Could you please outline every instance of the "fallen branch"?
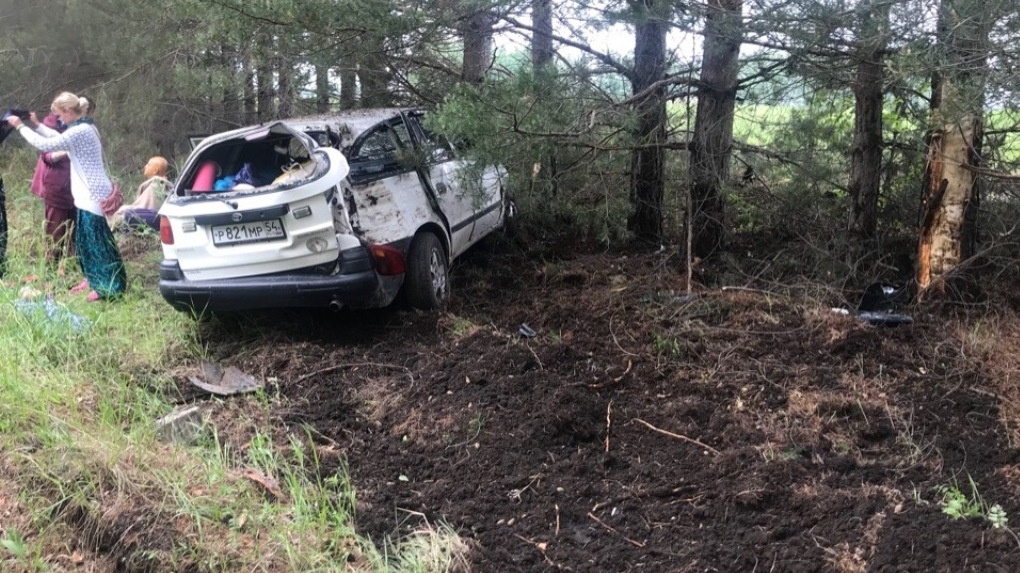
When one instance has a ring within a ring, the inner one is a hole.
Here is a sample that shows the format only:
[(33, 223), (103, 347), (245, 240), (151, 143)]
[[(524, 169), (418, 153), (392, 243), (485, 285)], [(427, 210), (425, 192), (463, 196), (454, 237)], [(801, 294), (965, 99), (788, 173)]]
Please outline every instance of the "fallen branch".
[(408, 368), (401, 366), (392, 364), (365, 362), (360, 363), (353, 363), (336, 365), (321, 369), (304, 375), (294, 380), (295, 384), (302, 382), (313, 377), (348, 368), (365, 367), (375, 367), (395, 369), (402, 369), (407, 373), (412, 383), (414, 382), (412, 372)]
[(633, 420), (655, 431), (674, 438), (689, 442), (698, 446), (702, 447), (716, 455), (720, 455), (721, 452), (699, 441), (682, 435), (673, 433), (656, 427), (643, 420), (634, 418), (636, 419)]

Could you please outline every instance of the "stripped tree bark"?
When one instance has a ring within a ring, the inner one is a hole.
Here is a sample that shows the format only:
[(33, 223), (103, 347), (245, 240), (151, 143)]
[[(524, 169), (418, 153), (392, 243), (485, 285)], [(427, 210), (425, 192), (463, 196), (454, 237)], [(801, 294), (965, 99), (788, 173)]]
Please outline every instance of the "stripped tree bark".
[(926, 158), (919, 223), (917, 282), (921, 298), (958, 296), (957, 283), (950, 278), (962, 278), (958, 271), (961, 263), (976, 251), (978, 226), (976, 215), (980, 196), (979, 177), (974, 168), (980, 167), (983, 120), (984, 90), (987, 71), (989, 8), (984, 0), (942, 0), (938, 33), (946, 55), (946, 68), (933, 79), (932, 125)]

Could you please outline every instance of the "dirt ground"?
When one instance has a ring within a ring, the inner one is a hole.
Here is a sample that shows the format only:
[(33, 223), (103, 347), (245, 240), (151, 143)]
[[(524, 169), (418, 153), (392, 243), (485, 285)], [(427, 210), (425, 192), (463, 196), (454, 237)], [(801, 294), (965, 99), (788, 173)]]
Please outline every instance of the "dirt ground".
[(998, 503), (1012, 524), (1020, 522), (1020, 457), (1015, 438), (1020, 427), (1020, 394), (1009, 385), (1017, 365), (1018, 326), (1009, 308), (909, 308), (914, 324), (882, 328), (830, 310), (861, 295), (853, 292), (805, 296), (796, 288), (717, 278), (687, 298), (681, 262), (674, 253), (591, 252), (573, 245), (532, 255), (508, 242), (495, 241), (476, 250), (453, 269), (454, 304), (442, 314), (395, 309), (374, 312), (292, 313), (212, 320), (203, 326), (204, 342), (218, 360), (274, 383), (273, 425), (280, 433), (313, 427), (325, 475), (347, 464), (356, 492), (359, 531), (379, 541), (431, 524), (447, 523), (472, 543), (471, 570), (485, 572), (550, 571), (774, 571), (1016, 571), (1020, 566), (1020, 537), (980, 516), (954, 520), (941, 509), (947, 487), (973, 498), (972, 479), (986, 509)]

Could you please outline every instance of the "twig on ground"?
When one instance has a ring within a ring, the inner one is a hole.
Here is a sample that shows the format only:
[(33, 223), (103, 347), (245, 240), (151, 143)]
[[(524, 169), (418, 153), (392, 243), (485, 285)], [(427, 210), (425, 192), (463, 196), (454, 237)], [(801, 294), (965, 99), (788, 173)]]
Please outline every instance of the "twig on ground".
[(605, 448), (604, 446), (605, 453), (608, 453), (610, 448), (610, 437), (611, 419), (611, 415), (612, 399), (607, 406), (606, 419), (606, 423)]
[(624, 378), (632, 369), (633, 364), (631, 360), (628, 360), (627, 365), (627, 367), (623, 373), (618, 377), (613, 379), (614, 382), (618, 382)]
[(609, 330), (614, 343), (620, 351), (626, 355), (633, 356), (638, 356), (638, 354), (625, 350), (620, 344), (614, 330), (613, 326), (613, 322), (614, 316), (610, 316), (609, 323)]
[(621, 381), (627, 374), (631, 372), (633, 364), (631, 360), (628, 360), (626, 369), (621, 375), (615, 378), (608, 382), (604, 382), (596, 384), (590, 384), (589, 387), (595, 389), (599, 389), (607, 386), (612, 383), (617, 383)]
[(608, 530), (618, 535), (628, 542), (636, 547), (641, 548), (645, 548), (645, 543), (636, 541), (629, 538), (621, 534), (615, 529), (604, 522), (592, 513), (588, 512), (588, 517)]
[(536, 360), (540, 368), (540, 370), (545, 370), (544, 366), (542, 362), (538, 356), (532, 348), (531, 345), (526, 343), (525, 345), (534, 357)]
[(974, 386), (970, 386), (969, 389), (974, 392), (978, 394), (993, 398), (1000, 401), (1000, 402), (1007, 403), (1015, 407), (1020, 406), (1017, 402), (994, 392), (982, 389)]
[(519, 539), (533, 546), (542, 554), (543, 558), (547, 564), (563, 571), (564, 567), (552, 561), (546, 553), (546, 551), (548, 544), (544, 542), (537, 542), (529, 539), (519, 534), (515, 533), (513, 535)]
[(510, 500), (519, 503), (522, 501), (521, 497), (523, 493), (529, 489), (541, 476), (536, 476), (526, 485), (522, 488), (510, 490), (507, 495)]
[(724, 286), (719, 290), (724, 291), (737, 291), (755, 293), (767, 295), (772, 296), (786, 296), (772, 291), (766, 290), (740, 286)]
[(345, 368), (368, 367), (375, 367), (395, 369), (400, 369), (406, 372), (413, 385), (414, 382), (413, 375), (410, 369), (403, 366), (393, 364), (365, 362), (359, 363), (351, 363), (335, 365), (305, 374), (294, 380), (295, 384), (302, 382), (313, 377), (341, 370)]
[(697, 440), (678, 434), (673, 433), (656, 427), (643, 420), (636, 418), (633, 420), (655, 431), (671, 437), (679, 439), (696, 445), (702, 447), (716, 455), (720, 455), (721, 452)]

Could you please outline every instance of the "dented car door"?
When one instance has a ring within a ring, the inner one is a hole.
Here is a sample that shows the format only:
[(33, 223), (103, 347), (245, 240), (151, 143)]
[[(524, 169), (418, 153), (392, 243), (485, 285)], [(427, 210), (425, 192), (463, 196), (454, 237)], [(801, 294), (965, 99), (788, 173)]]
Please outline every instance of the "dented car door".
[(350, 173), (344, 195), (349, 204), (353, 229), (370, 243), (387, 244), (405, 239), (413, 235), (417, 222), (429, 219), (430, 206), (414, 166), (404, 160), (411, 149), (411, 143), (400, 119), (378, 125), (367, 132), (355, 142), (349, 151)]
[(487, 167), (477, 174), (467, 161), (459, 157), (447, 140), (430, 132), (422, 123), (423, 114), (416, 114), (408, 116), (408, 122), (425, 158), (427, 169), (436, 197), (448, 219), (454, 237), (452, 249), (455, 257), (486, 235), (499, 223), (501, 218), (500, 183), (497, 170)]

